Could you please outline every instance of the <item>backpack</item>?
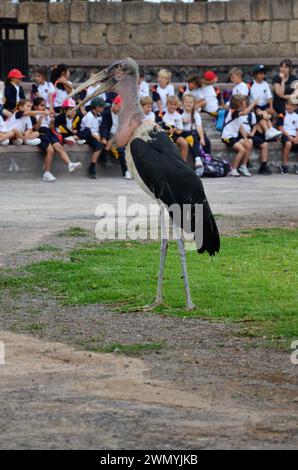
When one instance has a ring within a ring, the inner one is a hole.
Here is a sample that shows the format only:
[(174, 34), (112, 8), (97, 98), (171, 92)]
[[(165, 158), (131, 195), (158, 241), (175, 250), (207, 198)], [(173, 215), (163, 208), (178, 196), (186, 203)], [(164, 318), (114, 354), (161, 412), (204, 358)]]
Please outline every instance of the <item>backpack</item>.
[(202, 160), (204, 170), (203, 172), (203, 176), (208, 177), (225, 177), (229, 173), (231, 168), (229, 163), (226, 160), (214, 158), (214, 157), (210, 155), (205, 153), (201, 147), (200, 154), (200, 156)]
[(225, 120), (227, 116), (228, 112), (229, 111), (222, 108), (219, 108), (217, 112), (216, 124), (215, 125), (217, 131), (222, 132), (223, 129), (225, 124)]

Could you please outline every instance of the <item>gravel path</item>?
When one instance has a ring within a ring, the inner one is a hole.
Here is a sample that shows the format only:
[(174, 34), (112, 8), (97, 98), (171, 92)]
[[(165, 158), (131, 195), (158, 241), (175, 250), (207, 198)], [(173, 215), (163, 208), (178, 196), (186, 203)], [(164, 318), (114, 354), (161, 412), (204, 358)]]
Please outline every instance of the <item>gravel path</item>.
[[(1, 382), (0, 449), (136, 449), (193, 449), (238, 448), (295, 449), (298, 443), (297, 434), (298, 409), (297, 404), (297, 366), (291, 364), (289, 350), (271, 349), (268, 340), (244, 337), (246, 324), (213, 323), (202, 319), (178, 318), (146, 313), (117, 314), (100, 305), (64, 308), (42, 294), (37, 299), (25, 293), (15, 298), (2, 294), (0, 301), (0, 340), (5, 344), (6, 364), (0, 366)], [(2, 265), (13, 269), (32, 261), (48, 257), (49, 253), (25, 250), (46, 243), (57, 245), (64, 253), (79, 240), (56, 237), (55, 232), (71, 225), (78, 225), (92, 230), (94, 223), (94, 196), (97, 191), (107, 189), (104, 197), (113, 196), (113, 181), (88, 186), (79, 179), (75, 183), (61, 182), (53, 188), (37, 182), (20, 182), (20, 186), (1, 184), (0, 198), (3, 215), (0, 228), (5, 235), (0, 242)], [(255, 190), (253, 194), (247, 180), (207, 182), (206, 186), (223, 233), (234, 233), (243, 228), (258, 226), (297, 226), (298, 217), (293, 208), (298, 195), (297, 177), (289, 177), (286, 196), (285, 180), (278, 176), (267, 178), (254, 178)], [(127, 344), (161, 342), (163, 347), (134, 357), (117, 354), (92, 353), (83, 349), (115, 343)], [(116, 190), (126, 190), (132, 201), (140, 195), (134, 185), (128, 187), (120, 180)], [(237, 201), (233, 194), (239, 184), (243, 185)], [(40, 329), (29, 329), (32, 324), (42, 325)], [(232, 210), (229, 202), (233, 197), (236, 203)], [(261, 198), (261, 185), (267, 185)], [(64, 192), (72, 198), (61, 197)]]

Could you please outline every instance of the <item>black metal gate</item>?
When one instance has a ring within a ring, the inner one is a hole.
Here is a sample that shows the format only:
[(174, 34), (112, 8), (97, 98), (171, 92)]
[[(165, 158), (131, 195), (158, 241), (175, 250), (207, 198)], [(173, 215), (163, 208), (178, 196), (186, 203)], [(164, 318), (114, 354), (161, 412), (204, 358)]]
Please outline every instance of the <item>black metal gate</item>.
[(21, 70), (24, 75), (28, 76), (28, 42), (27, 25), (18, 24), (12, 19), (0, 19), (0, 79), (4, 79), (11, 68), (17, 68)]

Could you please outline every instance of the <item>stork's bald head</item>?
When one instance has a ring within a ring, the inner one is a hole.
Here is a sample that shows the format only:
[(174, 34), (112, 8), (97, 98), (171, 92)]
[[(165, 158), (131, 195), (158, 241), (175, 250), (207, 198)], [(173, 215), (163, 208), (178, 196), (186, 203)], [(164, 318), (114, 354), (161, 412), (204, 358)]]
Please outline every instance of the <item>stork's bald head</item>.
[(130, 77), (136, 80), (138, 77), (138, 66), (136, 62), (129, 57), (118, 61), (114, 63), (110, 66), (98, 73), (93, 76), (88, 80), (76, 88), (72, 93), (68, 95), (68, 99), (69, 98), (80, 92), (84, 90), (88, 87), (92, 85), (97, 87), (96, 91), (90, 96), (88, 96), (76, 107), (84, 105), (88, 101), (103, 93), (107, 92), (113, 89), (124, 81), (124, 79)]

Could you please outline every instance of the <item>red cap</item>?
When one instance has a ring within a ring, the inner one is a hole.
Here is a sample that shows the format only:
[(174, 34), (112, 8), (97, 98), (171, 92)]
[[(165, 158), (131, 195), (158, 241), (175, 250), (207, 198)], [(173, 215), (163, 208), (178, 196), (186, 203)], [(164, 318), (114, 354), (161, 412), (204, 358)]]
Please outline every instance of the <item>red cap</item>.
[(217, 80), (217, 75), (211, 70), (209, 70), (205, 72), (204, 71), (203, 78), (206, 80), (211, 82)]
[(62, 103), (62, 108), (71, 108), (76, 106), (76, 105), (75, 101), (71, 98), (67, 99)]
[(8, 78), (15, 78), (20, 79), (25, 78), (25, 77), (20, 70), (16, 69), (11, 69), (13, 70), (10, 70), (8, 74)]
[(122, 99), (120, 95), (119, 95), (115, 97), (113, 101), (113, 103), (118, 104), (116, 105), (121, 105), (122, 103)]

